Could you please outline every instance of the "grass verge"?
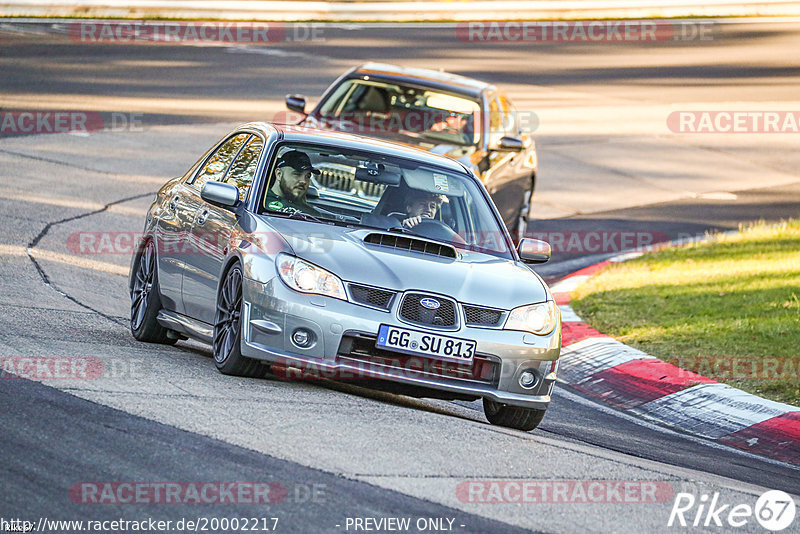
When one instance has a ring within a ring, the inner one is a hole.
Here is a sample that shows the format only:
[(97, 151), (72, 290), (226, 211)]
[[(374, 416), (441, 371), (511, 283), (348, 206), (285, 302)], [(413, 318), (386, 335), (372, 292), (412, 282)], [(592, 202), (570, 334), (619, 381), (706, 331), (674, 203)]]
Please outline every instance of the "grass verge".
[(631, 261), (612, 265), (580, 287), (573, 295), (571, 305), (581, 318), (600, 331), (675, 365), (770, 399), (800, 406), (800, 220), (791, 220), (777, 225), (756, 224), (732, 236), (718, 235), (705, 242), (656, 252)]

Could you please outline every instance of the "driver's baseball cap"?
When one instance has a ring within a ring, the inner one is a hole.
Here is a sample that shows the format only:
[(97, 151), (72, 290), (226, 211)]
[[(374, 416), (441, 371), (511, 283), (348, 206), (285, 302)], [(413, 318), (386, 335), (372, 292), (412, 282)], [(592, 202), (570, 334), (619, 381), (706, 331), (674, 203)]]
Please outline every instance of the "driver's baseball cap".
[(278, 161), (276, 168), (279, 168), (287, 166), (299, 171), (309, 171), (315, 175), (320, 175), (320, 170), (314, 168), (311, 163), (309, 156), (305, 153), (297, 150), (291, 150), (281, 155)]

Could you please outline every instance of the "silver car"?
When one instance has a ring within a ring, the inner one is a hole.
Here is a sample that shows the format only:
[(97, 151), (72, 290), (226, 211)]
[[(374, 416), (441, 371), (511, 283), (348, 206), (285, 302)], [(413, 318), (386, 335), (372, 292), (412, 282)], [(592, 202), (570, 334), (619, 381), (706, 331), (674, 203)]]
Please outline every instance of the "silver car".
[(536, 125), (533, 113), (517, 110), (506, 93), (495, 85), (447, 72), (369, 62), (349, 70), (332, 83), (312, 110), (306, 111), (306, 98), (301, 95), (287, 95), (286, 107), (299, 115), (293, 119), (306, 126), (356, 133), (412, 145), (459, 160), (474, 171), (490, 193), (515, 241), (523, 237), (533, 209), (532, 196), (536, 185), (538, 161), (536, 147), (531, 131)]
[(142, 241), (131, 262), (131, 333), (140, 341), (170, 344), (188, 337), (212, 343), (215, 366), (224, 374), (259, 377), (268, 372), (288, 378), (328, 378), (351, 381), (414, 396), (482, 401), (489, 422), (528, 431), (538, 426), (551, 399), (561, 346), (560, 313), (544, 281), (526, 265), (549, 260), (548, 244), (524, 238), (515, 249), (498, 212), (477, 176), (460, 162), (417, 149), (343, 133), (252, 123), (237, 128), (204, 154), (184, 176), (166, 182), (147, 213)]

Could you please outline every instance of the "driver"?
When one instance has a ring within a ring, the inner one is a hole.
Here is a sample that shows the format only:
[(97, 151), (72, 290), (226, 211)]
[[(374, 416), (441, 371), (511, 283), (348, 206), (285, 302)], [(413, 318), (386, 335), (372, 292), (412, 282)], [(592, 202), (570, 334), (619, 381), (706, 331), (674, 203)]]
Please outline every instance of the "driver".
[(405, 199), (405, 206), (406, 218), (402, 220), (402, 225), (407, 228), (412, 228), (426, 219), (433, 219), (441, 205), (443, 200), (441, 195), (418, 190), (412, 190)]
[(442, 120), (432, 124), (429, 129), (435, 132), (444, 132), (460, 134), (464, 132), (464, 130), (468, 123), (467, 118), (459, 114), (451, 114)]
[(265, 199), (265, 205), (269, 210), (292, 214), (298, 211), (313, 215), (319, 215), (318, 211), (306, 202), (306, 196), (312, 175), (319, 175), (320, 171), (312, 166), (309, 156), (304, 152), (296, 150), (289, 150), (278, 159), (274, 173), (274, 182)]

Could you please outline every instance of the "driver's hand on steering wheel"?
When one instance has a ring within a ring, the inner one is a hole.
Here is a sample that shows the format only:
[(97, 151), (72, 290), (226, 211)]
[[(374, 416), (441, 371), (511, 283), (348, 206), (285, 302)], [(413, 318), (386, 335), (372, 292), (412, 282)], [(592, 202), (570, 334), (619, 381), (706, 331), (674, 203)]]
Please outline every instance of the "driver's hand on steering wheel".
[(426, 218), (421, 216), (417, 216), (413, 217), (410, 217), (403, 220), (402, 223), (403, 227), (412, 228), (419, 224), (424, 220), (430, 220), (430, 218)]

